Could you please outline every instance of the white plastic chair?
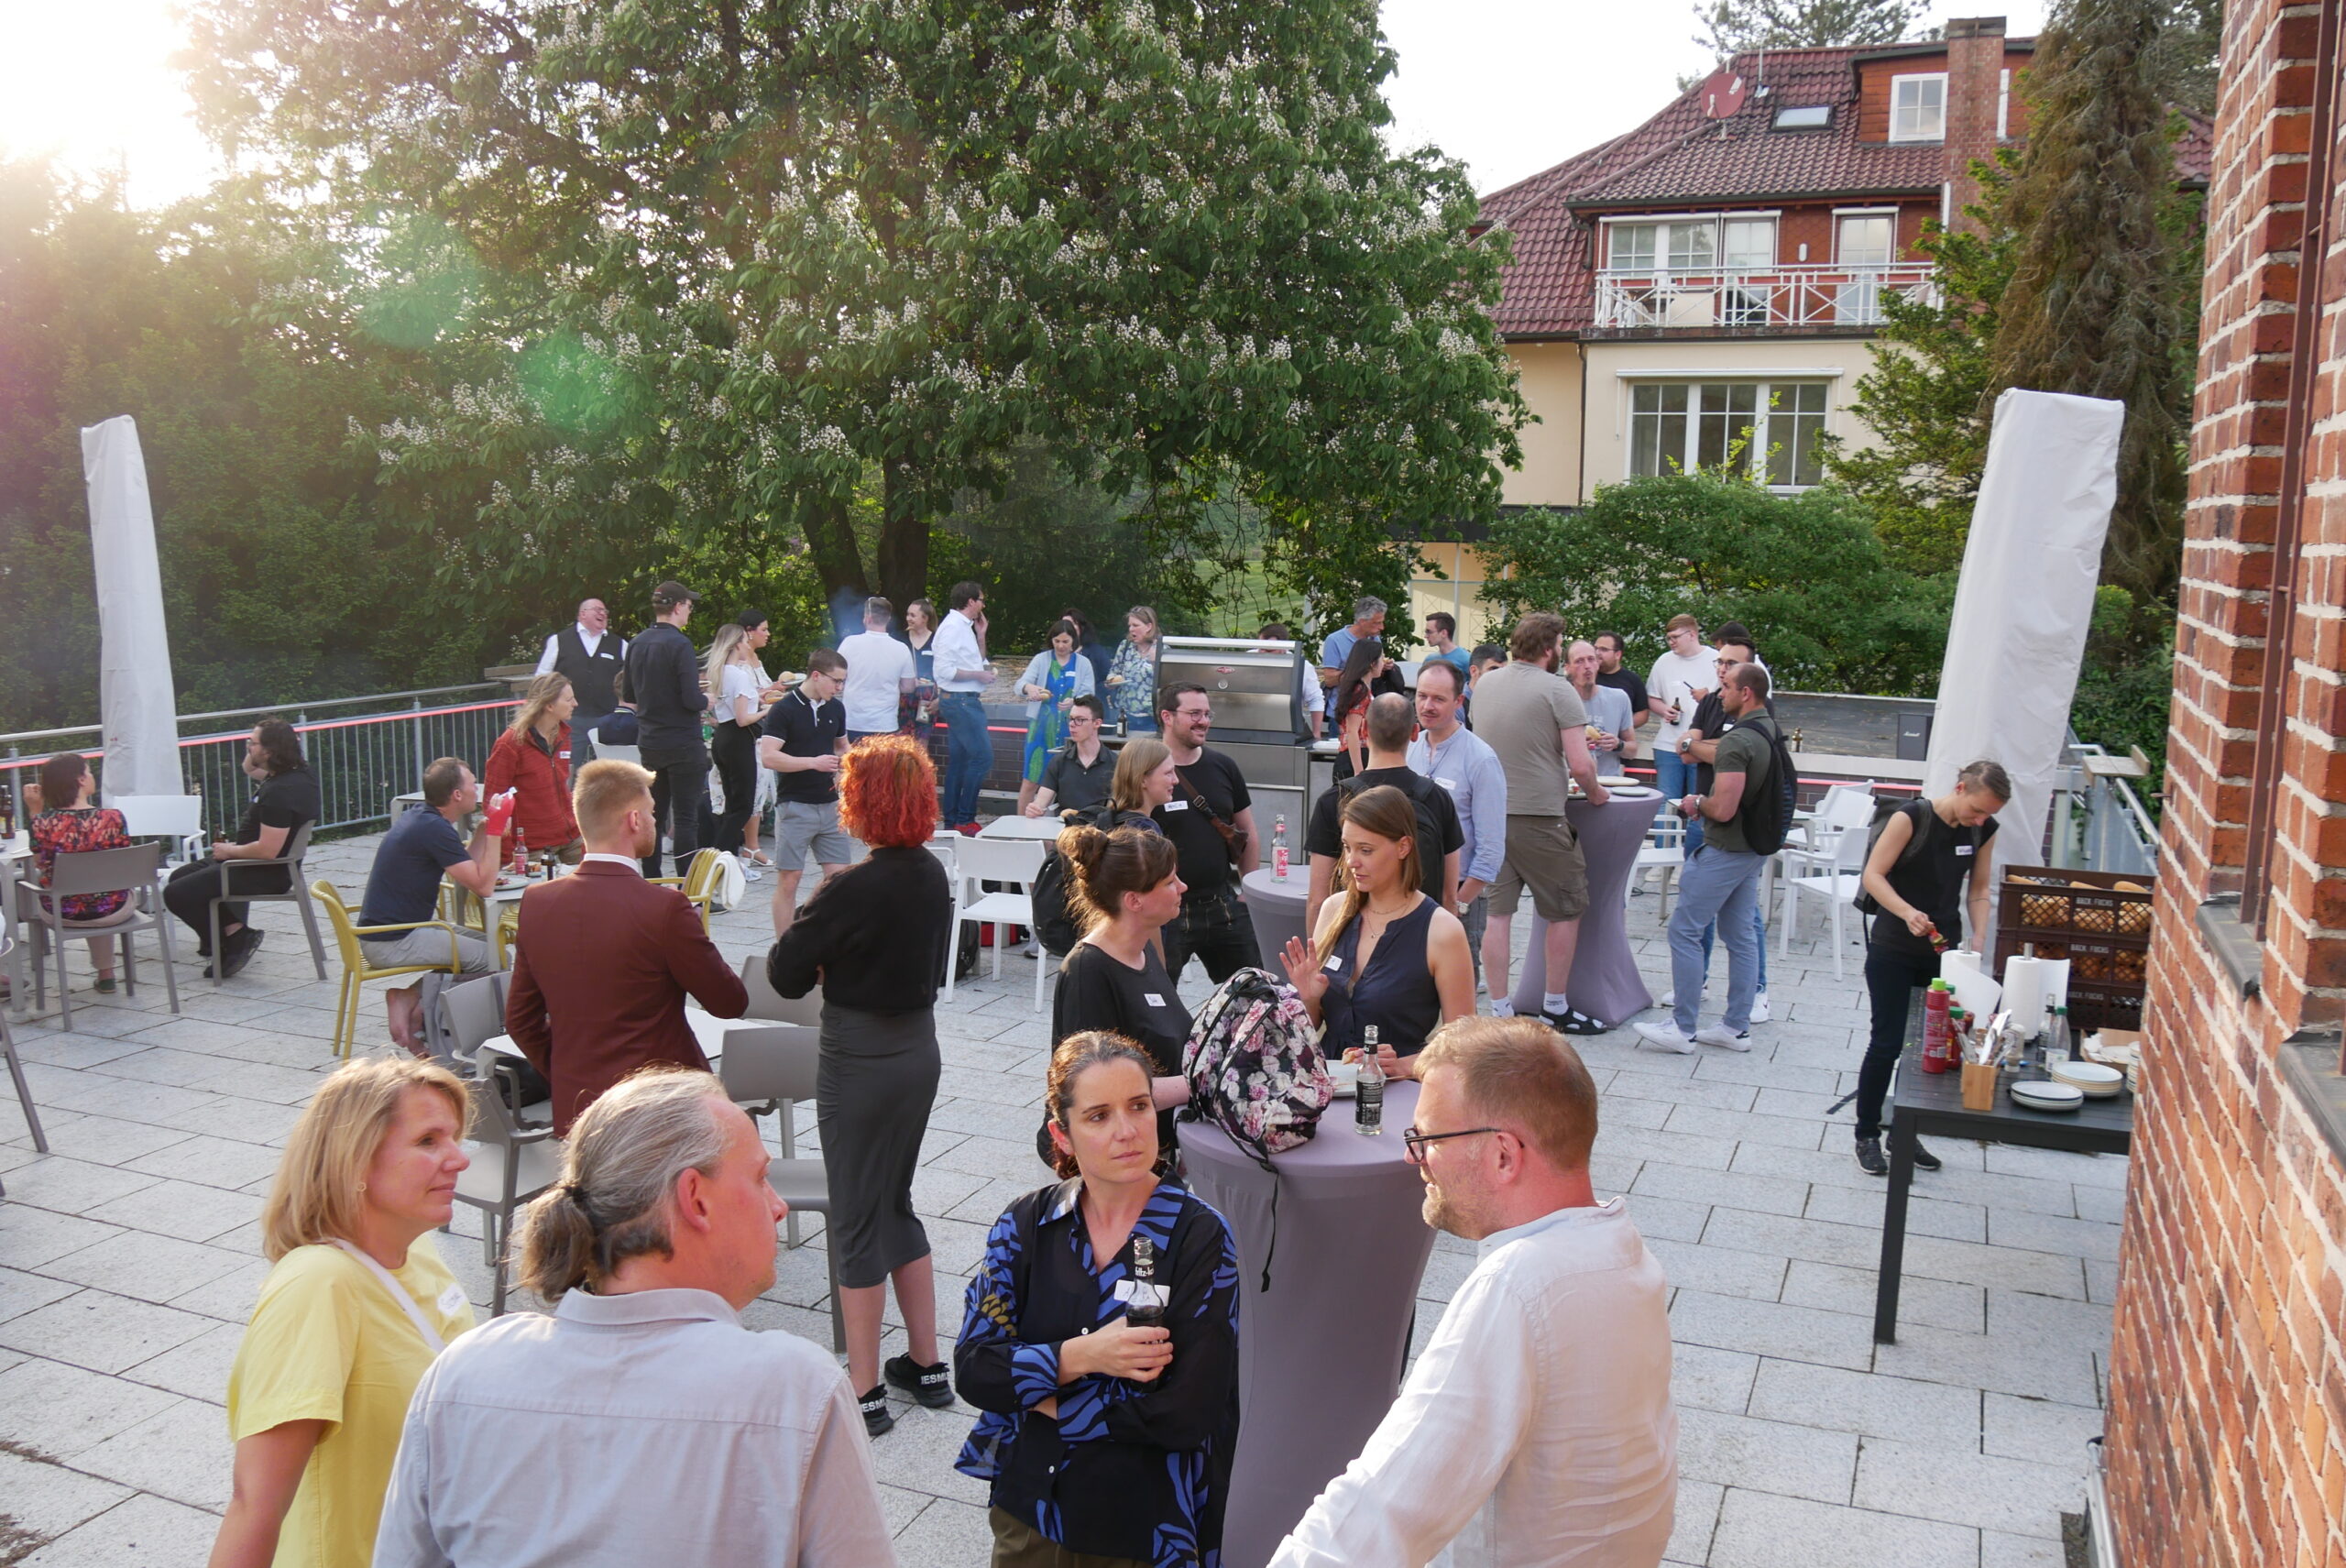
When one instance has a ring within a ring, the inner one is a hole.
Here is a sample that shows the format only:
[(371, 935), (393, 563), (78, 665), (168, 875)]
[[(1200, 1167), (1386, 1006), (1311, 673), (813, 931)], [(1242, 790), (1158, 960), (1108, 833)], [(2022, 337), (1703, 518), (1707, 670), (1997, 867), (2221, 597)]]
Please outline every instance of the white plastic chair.
[[(951, 900), (952, 930), (957, 936), (962, 916), (963, 887), (959, 872), (958, 848), (965, 837), (948, 829), (936, 833), (926, 842), (926, 847), (945, 871)], [(949, 943), (943, 994), (946, 1001), (950, 1002), (955, 994), (958, 943)]]
[(1824, 896), (1831, 916), (1836, 981), (1844, 977), (1844, 919), (1861, 883), (1869, 836), (1862, 828), (1844, 826), (1835, 838), (1831, 858), (1823, 871), (1783, 877), (1784, 901), (1779, 933), (1779, 956), (1788, 953), (1790, 939), (1798, 922), (1800, 894), (1804, 892)]
[(127, 834), (134, 838), (162, 838), (173, 840), (176, 848), (166, 857), (166, 863), (175, 867), (203, 856), (202, 797), (195, 795), (126, 795), (113, 798), (108, 804), (123, 815)]
[[(950, 999), (950, 979), (958, 963), (959, 932), (964, 920), (994, 927), (992, 976), (999, 980), (1003, 948), (1011, 925), (1033, 928), (1035, 921), (1031, 893), (1048, 845), (1034, 840), (987, 840), (981, 838), (965, 838), (956, 850), (957, 907), (951, 927), (947, 967)], [(1048, 957), (1036, 943), (1035, 1010), (1042, 1011)], [(984, 892), (977, 885), (986, 880), (1016, 884), (1022, 891)]]
[(1667, 923), (1671, 893), (1684, 859), (1685, 820), (1679, 815), (1674, 803), (1665, 803), (1638, 853), (1630, 877), (1625, 884), (1625, 904), (1629, 894), (1637, 889), (1650, 872), (1656, 874), (1661, 898), (1659, 919)]

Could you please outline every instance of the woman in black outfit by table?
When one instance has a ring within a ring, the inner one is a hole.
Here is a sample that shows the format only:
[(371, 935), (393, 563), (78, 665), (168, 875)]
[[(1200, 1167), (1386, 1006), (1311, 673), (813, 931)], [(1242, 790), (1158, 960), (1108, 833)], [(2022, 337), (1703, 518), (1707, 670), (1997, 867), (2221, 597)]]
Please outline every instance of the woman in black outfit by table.
[[(1059, 1041), (1084, 1031), (1105, 1031), (1139, 1044), (1152, 1059), (1156, 1078), (1178, 1078), (1192, 1021), (1162, 959), (1160, 928), (1178, 915), (1184, 886), (1177, 873), (1177, 854), (1171, 840), (1151, 828), (1122, 827), (1110, 833), (1078, 824), (1062, 831), (1056, 847), (1069, 872), (1070, 908), (1088, 930), (1064, 961), (1053, 1004), (1053, 1038)], [(1159, 1115), (1158, 1142), (1165, 1150), (1173, 1148), (1173, 1123), (1169, 1109)]]
[[(867, 738), (846, 752), (839, 770), (840, 823), (872, 850), (867, 859), (827, 879), (768, 955), (768, 976), (779, 994), (796, 998), (823, 986), (817, 1114), (832, 1209), (827, 1223), (839, 1278), (850, 1371), (869, 1432), (876, 1437), (893, 1427), (885, 1386), (892, 1383), (931, 1409), (954, 1403), (948, 1372), (937, 1354), (933, 1271), (927, 1235), (912, 1205), (910, 1190), (941, 1069), (932, 1007), (944, 973), (951, 912), (950, 890), (942, 865), (924, 848), (937, 820), (934, 766), (916, 742), (904, 736)], [(885, 1293), (892, 1281), (907, 1334), (907, 1354), (879, 1364)]]
[[(2009, 801), (2012, 786), (2003, 767), (1984, 759), (1966, 766), (1949, 795), (1910, 803), (1886, 822), (1866, 858), (1862, 887), (1881, 905), (1870, 927), (1865, 971), (1870, 1004), (1870, 1033), (1858, 1086), (1855, 1158), (1868, 1175), (1887, 1176), (1888, 1163), (1881, 1146), (1880, 1115), (1891, 1080), (1905, 1042), (1913, 990), (1940, 976), (1934, 928), (1948, 947), (1961, 946), (1966, 935), (1982, 940), (1988, 931), (1995, 814)], [(1942, 1162), (1916, 1140), (1916, 1165), (1937, 1170)]]
[(1091, 1031), (1063, 1040), (1053, 1055), (1046, 1095), (1058, 1180), (1013, 1202), (990, 1231), (984, 1258), (970, 1281), (955, 1361), (959, 1388), (982, 1413), (955, 1466), (990, 1485), (993, 1568), (1176, 1568), (1217, 1563), (1239, 1411), (1237, 1390), (1239, 1285), (1234, 1247), (1223, 1221), (1173, 1180), (1159, 1179), (1148, 1059), (1126, 1040)]
[(1312, 948), (1290, 938), (1281, 962), (1313, 1018), (1325, 1025), (1323, 1050), (1339, 1060), (1364, 1046), (1364, 1029), (1372, 1024), (1379, 1029), (1379, 1056), (1387, 1076), (1414, 1077), (1412, 1059), (1439, 1025), (1474, 1013), (1474, 981), (1462, 922), (1420, 889), (1416, 806), (1399, 789), (1378, 785), (1348, 798), (1341, 809), (1343, 861), (1338, 873), (1340, 893), (1324, 903)]

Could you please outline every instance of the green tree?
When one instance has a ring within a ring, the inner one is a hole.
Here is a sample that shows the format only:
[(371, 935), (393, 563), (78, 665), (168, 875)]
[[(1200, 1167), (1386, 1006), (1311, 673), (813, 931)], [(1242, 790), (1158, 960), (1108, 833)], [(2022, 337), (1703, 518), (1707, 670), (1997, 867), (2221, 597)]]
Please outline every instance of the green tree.
[(1850, 409), (1874, 434), (1872, 444), (1853, 448), (1832, 437), (1824, 449), (1826, 471), (1867, 510), (1896, 565), (1925, 575), (1959, 567), (1986, 456), (1990, 433), (1989, 368), (2003, 296), (2012, 276), (2015, 241), (2003, 208), (2017, 155), (2006, 150), (1991, 164), (1979, 164), (1981, 200), (1968, 210), (1974, 226), (1951, 231), (1927, 225), (1917, 249), (1935, 265), (1935, 291), (1885, 293), (1872, 367), (1858, 380)]
[[(785, 554), (803, 534), (828, 593), (876, 587), (900, 599), (928, 590), (932, 527), (968, 491), (998, 492), (1028, 442), (1106, 494), (1145, 497), (1139, 516), (1174, 541), (1204, 498), (1233, 494), (1309, 543), (1299, 576), (1376, 554), (1390, 527), (1492, 512), (1525, 413), (1488, 316), (1505, 250), (1464, 241), (1475, 203), (1462, 169), (1431, 151), (1387, 152), (1379, 85), (1393, 62), (1361, 0), (1278, 6), (1114, 3), (1012, 9), (971, 0), (848, 3), (645, 0), (606, 15), (418, 0), (395, 30), (355, 25), (345, 0), (206, 0), (193, 18), (200, 96), (216, 132), (265, 145), (289, 186), (325, 191), (355, 235), (371, 237), (382, 273), (433, 332), (427, 349), (455, 388), (379, 436), (399, 503), (434, 532), (451, 592), (508, 596), (585, 559), (616, 568), (654, 541), (690, 550), (710, 535), (753, 536)], [(879, 473), (880, 530), (869, 547), (850, 522), (857, 486)]]
[(1895, 42), (1902, 38), (1926, 8), (1919, 0), (1710, 0), (1694, 6), (1700, 31), (1694, 40), (1723, 62), (1746, 50), (1830, 47)]
[(2158, 0), (2064, 0), (2042, 39), (2027, 83), (2031, 135), (2004, 204), (2016, 238), (1989, 365), (1988, 395), (2016, 387), (2117, 400), (2127, 407), (2119, 455), (2117, 495), (2104, 553), (2104, 576), (2144, 601), (2171, 601), (2179, 564), (2189, 377), (2179, 373), (2176, 344), (2181, 323), (2166, 212), (2174, 199), (2173, 123), (2152, 66), (2168, 7)]
[(1781, 497), (1744, 477), (1706, 470), (1634, 478), (1602, 489), (1578, 512), (1526, 510), (1496, 524), (1488, 549), (1493, 568), (1485, 590), (1509, 619), (1533, 609), (1556, 609), (1578, 636), (1609, 626), (1661, 627), (1672, 615), (1692, 610), (1708, 624), (1737, 618), (1756, 629), (1771, 672), (1785, 685), (1880, 695), (1926, 694), (1935, 687), (1943, 657), (1953, 580), (1920, 577), (1893, 566), (1863, 510), (1846, 494), (1828, 487)]

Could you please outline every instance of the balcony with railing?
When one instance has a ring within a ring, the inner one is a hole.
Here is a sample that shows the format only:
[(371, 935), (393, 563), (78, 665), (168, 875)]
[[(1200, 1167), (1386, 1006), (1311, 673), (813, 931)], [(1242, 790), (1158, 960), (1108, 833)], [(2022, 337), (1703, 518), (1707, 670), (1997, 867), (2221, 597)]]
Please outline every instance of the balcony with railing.
[(1879, 326), (1883, 320), (1882, 300), (1891, 292), (1935, 300), (1937, 289), (1933, 264), (1910, 261), (1878, 265), (1781, 265), (1753, 269), (1608, 268), (1596, 272), (1594, 326), (1599, 331), (1751, 333)]

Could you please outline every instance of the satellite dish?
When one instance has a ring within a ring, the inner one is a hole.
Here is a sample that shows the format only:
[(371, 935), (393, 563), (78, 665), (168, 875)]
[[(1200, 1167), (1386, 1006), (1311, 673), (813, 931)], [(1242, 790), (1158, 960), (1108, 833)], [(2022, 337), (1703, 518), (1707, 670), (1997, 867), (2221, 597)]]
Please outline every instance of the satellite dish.
[(1705, 81), (1700, 89), (1700, 101), (1705, 116), (1715, 119), (1724, 119), (1736, 114), (1744, 104), (1749, 91), (1744, 79), (1731, 69), (1722, 67)]

